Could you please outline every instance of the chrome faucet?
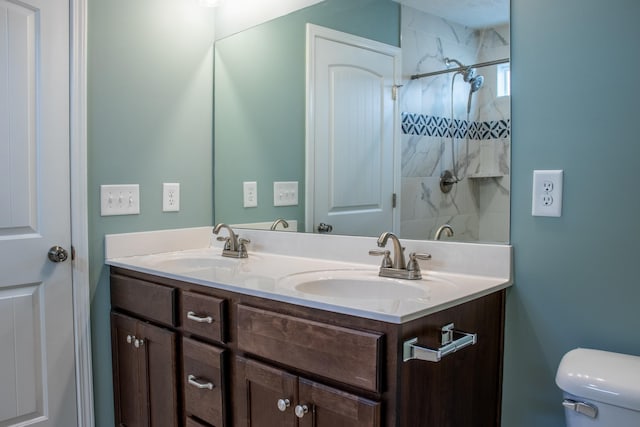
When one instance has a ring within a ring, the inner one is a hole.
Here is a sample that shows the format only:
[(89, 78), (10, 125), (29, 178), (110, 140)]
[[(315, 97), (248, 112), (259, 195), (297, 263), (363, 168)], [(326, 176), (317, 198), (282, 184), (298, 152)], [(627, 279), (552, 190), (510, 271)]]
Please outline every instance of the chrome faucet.
[(443, 232), (448, 236), (446, 237), (452, 237), (454, 234), (453, 228), (448, 224), (444, 224), (438, 228), (435, 234), (434, 239), (436, 240), (440, 240)]
[(377, 247), (384, 248), (390, 238), (392, 240), (394, 255), (391, 261), (390, 250), (375, 250), (369, 251), (369, 255), (380, 255), (384, 257), (379, 271), (379, 276), (404, 279), (415, 280), (421, 279), (421, 273), (417, 259), (426, 260), (431, 259), (431, 255), (427, 254), (422, 254), (413, 252), (409, 256), (409, 263), (405, 263), (404, 250), (397, 236), (390, 232), (383, 232), (377, 240)]
[(227, 230), (229, 235), (228, 237), (224, 237), (220, 236), (216, 238), (219, 241), (224, 241), (225, 245), (223, 251), (222, 256), (236, 258), (247, 258), (248, 254), (246, 248), (246, 244), (251, 242), (247, 239), (239, 238), (234, 232), (231, 227), (223, 223), (218, 223), (213, 230), (213, 234), (218, 234), (223, 228)]
[(284, 219), (282, 218), (277, 218), (272, 224), (270, 228), (271, 231), (275, 231), (278, 225), (278, 224), (282, 224), (283, 228), (287, 229), (289, 226), (288, 222)]
[(393, 244), (394, 255), (392, 264), (390, 268), (399, 269), (406, 269), (406, 265), (404, 255), (404, 249), (401, 244), (397, 236), (390, 232), (383, 232), (378, 239), (377, 242), (378, 247), (382, 248), (386, 246), (388, 240), (391, 239)]

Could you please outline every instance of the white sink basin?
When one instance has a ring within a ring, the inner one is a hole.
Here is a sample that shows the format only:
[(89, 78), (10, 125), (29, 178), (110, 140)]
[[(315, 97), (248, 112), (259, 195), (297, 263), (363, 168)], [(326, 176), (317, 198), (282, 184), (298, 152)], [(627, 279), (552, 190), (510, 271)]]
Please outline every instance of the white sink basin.
[[(278, 282), (278, 286), (285, 287), (303, 294), (332, 298), (367, 300), (397, 300), (429, 298), (431, 291), (428, 280), (408, 280), (380, 277), (376, 271), (364, 270), (329, 270), (325, 271), (317, 271), (294, 274), (284, 277)], [(449, 283), (443, 282), (445, 286)]]
[(238, 265), (239, 259), (225, 258), (219, 255), (207, 256), (175, 253), (175, 254), (152, 255), (141, 262), (149, 267), (178, 272), (186, 272), (205, 269), (216, 268), (232, 268)]

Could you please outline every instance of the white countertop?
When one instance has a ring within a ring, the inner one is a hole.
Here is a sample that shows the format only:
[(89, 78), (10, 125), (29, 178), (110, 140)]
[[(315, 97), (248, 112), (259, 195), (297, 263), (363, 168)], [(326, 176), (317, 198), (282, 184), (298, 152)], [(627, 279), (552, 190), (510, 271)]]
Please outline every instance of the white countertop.
[[(238, 230), (242, 236), (251, 238), (247, 259), (221, 258), (221, 244), (210, 238), (211, 227), (192, 229), (110, 235), (106, 239), (106, 264), (219, 289), (325, 310), (393, 323), (403, 323), (498, 291), (511, 285), (511, 247), (504, 245), (491, 245), (401, 240), (409, 251), (429, 252), (434, 257), (433, 261), (420, 261), (423, 276), (421, 280), (392, 280), (417, 294), (406, 297), (391, 295), (378, 296), (374, 291), (342, 298), (301, 292), (296, 288), (294, 279), (302, 273), (315, 272), (321, 276), (355, 274), (360, 278), (371, 278), (373, 288), (377, 283), (380, 258), (368, 256), (368, 249), (375, 248), (375, 239), (339, 236), (324, 236), (249, 230)], [(302, 257), (291, 254), (298, 252), (309, 256)], [(455, 258), (445, 262), (444, 256)]]

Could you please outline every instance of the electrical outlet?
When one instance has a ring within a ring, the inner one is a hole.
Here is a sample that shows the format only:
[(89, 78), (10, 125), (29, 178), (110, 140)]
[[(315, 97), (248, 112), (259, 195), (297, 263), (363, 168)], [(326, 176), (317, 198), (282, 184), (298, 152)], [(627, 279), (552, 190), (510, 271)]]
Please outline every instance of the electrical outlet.
[(250, 182), (243, 182), (243, 205), (245, 208), (250, 207), (258, 207), (257, 190), (257, 182), (252, 181)]
[(130, 215), (140, 213), (139, 184), (132, 184), (130, 185), (100, 185), (101, 201), (101, 216)]
[(180, 183), (163, 183), (163, 212), (178, 212), (180, 209)]
[(532, 205), (532, 216), (539, 216), (560, 217), (562, 212), (563, 170), (534, 170), (533, 176)]

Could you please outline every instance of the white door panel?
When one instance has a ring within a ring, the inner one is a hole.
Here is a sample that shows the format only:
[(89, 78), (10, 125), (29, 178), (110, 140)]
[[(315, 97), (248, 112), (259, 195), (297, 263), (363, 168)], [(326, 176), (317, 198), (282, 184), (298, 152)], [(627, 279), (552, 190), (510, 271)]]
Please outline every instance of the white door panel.
[(0, 0), (0, 362), (0, 426), (32, 425), (42, 427), (77, 426), (71, 268), (71, 260), (56, 264), (47, 259), (49, 247), (59, 245), (70, 251), (69, 132), (69, 3), (63, 0)]
[(393, 231), (394, 215), (392, 203), (395, 185), (394, 172), (396, 144), (396, 103), (392, 95), (399, 68), (399, 49), (372, 41), (310, 25), (308, 37), (308, 90), (307, 117), (308, 123), (307, 146), (307, 169), (309, 174), (307, 184), (307, 212), (313, 212), (307, 219), (307, 231), (315, 231), (319, 223), (331, 224), (335, 233), (371, 236), (386, 231)]

